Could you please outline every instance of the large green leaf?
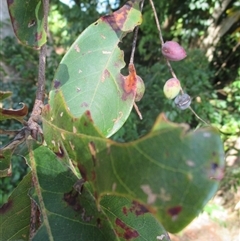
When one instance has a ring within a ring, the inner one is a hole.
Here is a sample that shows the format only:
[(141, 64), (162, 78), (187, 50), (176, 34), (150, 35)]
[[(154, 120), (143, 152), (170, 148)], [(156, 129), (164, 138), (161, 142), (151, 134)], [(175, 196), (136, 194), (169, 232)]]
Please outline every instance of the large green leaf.
[(68, 108), (74, 117), (81, 117), (87, 110), (93, 120), (94, 124), (105, 136), (109, 136), (116, 132), (123, 124), (129, 115), (132, 108), (135, 95), (135, 91), (128, 91), (124, 86), (125, 77), (119, 72), (124, 66), (123, 52), (119, 49), (118, 45), (122, 38), (136, 26), (141, 23), (141, 13), (139, 9), (140, 0), (132, 0), (111, 15), (102, 17), (97, 21), (88, 27), (75, 41), (62, 60), (56, 72), (54, 79), (53, 89), (50, 93), (50, 98), (49, 102), (51, 107), (57, 100), (56, 95), (62, 94), (66, 103)]
[(6, 203), (0, 208), (0, 240), (4, 241), (7, 240), (29, 240), (30, 218), (30, 198), (28, 195), (29, 188), (31, 187), (31, 175), (29, 172), (24, 178), (13, 192)]
[(43, 1), (41, 0), (22, 1), (12, 0), (7, 0), (8, 7), (9, 11), (14, 32), (21, 43), (30, 47), (37, 49), (46, 43), (46, 33), (44, 29), (44, 24)]
[(108, 194), (120, 195), (135, 200), (152, 212), (169, 232), (178, 232), (196, 217), (208, 201), (215, 193), (218, 187), (218, 181), (223, 177), (224, 159), (223, 146), (218, 132), (213, 127), (206, 127), (189, 133), (186, 126), (170, 123), (160, 116), (149, 134), (137, 141), (124, 144), (120, 144), (104, 138), (92, 125), (92, 121), (87, 114), (80, 119), (74, 118), (67, 109), (66, 104), (60, 94), (56, 96), (58, 105), (46, 106), (43, 118), (43, 128), (45, 139), (49, 146), (60, 157), (69, 157), (69, 164), (75, 172), (80, 172), (85, 181), (91, 184), (96, 201), (101, 203), (101, 198)]
[[(35, 188), (40, 191), (33, 193), (33, 198), (35, 198), (40, 208), (42, 216), (42, 224), (33, 239), (34, 241), (39, 240), (54, 240), (58, 241), (75, 240), (89, 240), (100, 241), (129, 240), (144, 241), (148, 236), (152, 240), (156, 240), (156, 237), (161, 236), (166, 241), (168, 236), (162, 227), (149, 212), (136, 202), (122, 197), (106, 196), (102, 202), (100, 208), (96, 205), (96, 200), (89, 191), (87, 184), (81, 189), (81, 180), (77, 179), (70, 169), (63, 164), (62, 160), (68, 158), (65, 156), (60, 158), (46, 147), (40, 147), (34, 151), (34, 160), (36, 167), (36, 177)], [(151, 224), (150, 233), (148, 223)]]

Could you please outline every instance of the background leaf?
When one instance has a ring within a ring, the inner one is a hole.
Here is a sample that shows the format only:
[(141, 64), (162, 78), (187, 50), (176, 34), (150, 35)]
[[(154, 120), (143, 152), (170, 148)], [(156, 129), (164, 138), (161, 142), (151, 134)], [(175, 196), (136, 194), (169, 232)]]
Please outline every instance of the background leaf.
[[(218, 181), (222, 179), (224, 166), (224, 153), (222, 143), (217, 130), (211, 127), (200, 128), (194, 132), (187, 132), (186, 126), (171, 123), (167, 121), (160, 115), (150, 133), (137, 141), (124, 144), (117, 143), (105, 138), (95, 130), (87, 115), (77, 120), (66, 110), (66, 105), (61, 104), (51, 109), (46, 107), (43, 120), (43, 129), (46, 141), (58, 156), (69, 158), (75, 172), (80, 172), (83, 179), (91, 184), (95, 198), (99, 201), (107, 194), (120, 195), (137, 201), (153, 213), (167, 230), (171, 232), (179, 232), (197, 216), (204, 206), (215, 193), (218, 187)], [(56, 103), (61, 103), (61, 96), (57, 95), (59, 99)]]
[(74, 117), (81, 117), (87, 110), (93, 120), (94, 124), (105, 136), (109, 136), (116, 132), (123, 124), (129, 115), (132, 108), (135, 95), (135, 91), (127, 92), (124, 89), (124, 77), (119, 71), (124, 67), (123, 52), (119, 49), (118, 45), (122, 38), (136, 26), (141, 23), (141, 14), (139, 10), (139, 4), (140, 0), (134, 0), (129, 2), (117, 11), (110, 15), (102, 17), (97, 21), (88, 27), (75, 41), (62, 60), (56, 72), (54, 79), (54, 88), (51, 92), (49, 101), (51, 108), (56, 100), (56, 95), (62, 94), (66, 103), (68, 108)]
[(7, 0), (8, 6), (9, 11), (13, 28), (15, 33), (17, 37), (21, 43), (30, 47), (38, 49), (44, 44), (46, 43), (46, 33), (43, 27), (43, 4), (42, 0), (21, 1)]
[(31, 175), (29, 172), (24, 178), (13, 192), (9, 198), (7, 203), (0, 207), (0, 234), (1, 240), (29, 240), (30, 218), (30, 199), (28, 195), (29, 188), (31, 187)]

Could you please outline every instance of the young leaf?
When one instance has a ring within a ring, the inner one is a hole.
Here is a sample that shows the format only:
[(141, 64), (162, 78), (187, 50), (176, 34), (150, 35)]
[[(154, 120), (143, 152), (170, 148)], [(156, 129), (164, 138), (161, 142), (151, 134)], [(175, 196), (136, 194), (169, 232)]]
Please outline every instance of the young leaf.
[(1, 240), (29, 240), (30, 218), (30, 199), (28, 195), (29, 188), (31, 187), (31, 175), (29, 172), (24, 178), (13, 192), (9, 198), (7, 203), (0, 207), (0, 234)]
[(14, 32), (21, 43), (30, 47), (38, 49), (44, 44), (46, 43), (46, 33), (43, 26), (43, 16), (44, 18), (43, 9), (43, 1), (41, 0), (21, 1), (7, 0), (8, 7), (9, 11)]
[(126, 34), (132, 30), (141, 23), (141, 13), (139, 9), (140, 0), (133, 0), (125, 4), (122, 8), (110, 15), (102, 17), (97, 21), (88, 27), (75, 41), (62, 60), (55, 74), (54, 80), (53, 89), (50, 93), (50, 98), (49, 102), (51, 107), (55, 104), (57, 95), (62, 94), (69, 110), (74, 117), (81, 117), (87, 111), (91, 114), (94, 124), (104, 135), (108, 137), (115, 133), (124, 123), (129, 115), (132, 108), (135, 96), (135, 91), (128, 92), (124, 90), (124, 85), (125, 77), (119, 72), (124, 66), (123, 52), (119, 49), (118, 44)]
[(166, 121), (161, 115), (149, 134), (135, 142), (120, 144), (104, 138), (94, 127), (91, 120), (87, 115), (77, 120), (67, 111), (60, 94), (58, 95), (57, 104), (53, 109), (45, 108), (43, 119), (43, 128), (45, 139), (49, 146), (59, 157), (68, 157), (75, 172), (80, 172), (84, 180), (91, 184), (95, 198), (101, 203), (101, 198), (108, 194), (120, 195), (139, 202), (152, 212), (167, 230), (171, 232), (178, 232), (193, 220), (216, 191), (218, 187), (218, 181), (223, 177), (224, 161), (224, 155), (223, 146), (218, 132), (212, 126), (199, 129), (194, 132), (187, 132), (186, 127)]

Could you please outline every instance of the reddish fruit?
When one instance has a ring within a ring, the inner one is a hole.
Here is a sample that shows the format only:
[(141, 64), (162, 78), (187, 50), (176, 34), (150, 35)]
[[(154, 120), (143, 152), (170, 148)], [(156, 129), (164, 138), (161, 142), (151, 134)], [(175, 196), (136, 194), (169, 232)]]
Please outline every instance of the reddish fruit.
[(168, 41), (164, 43), (162, 47), (162, 53), (168, 60), (173, 61), (178, 61), (183, 59), (187, 56), (185, 51), (182, 46), (180, 46), (177, 42), (173, 41)]
[(145, 90), (145, 85), (142, 79), (140, 78), (142, 77), (137, 76), (136, 91), (135, 102), (137, 102), (141, 100), (144, 94)]
[(175, 78), (172, 78), (168, 80), (167, 81), (164, 86), (163, 90), (165, 95), (168, 99), (172, 99), (176, 97), (178, 95), (181, 88), (181, 86), (179, 80)]

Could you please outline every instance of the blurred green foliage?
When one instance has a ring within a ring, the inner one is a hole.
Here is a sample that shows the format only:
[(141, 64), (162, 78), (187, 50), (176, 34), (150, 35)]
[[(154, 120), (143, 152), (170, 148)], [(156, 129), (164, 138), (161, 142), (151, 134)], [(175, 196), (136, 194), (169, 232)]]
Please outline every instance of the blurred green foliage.
[[(240, 25), (239, 21), (231, 27), (229, 31), (218, 42), (211, 63), (206, 57), (204, 51), (199, 48), (201, 44), (201, 38), (206, 32), (208, 26), (212, 19), (212, 14), (215, 8), (221, 4), (222, 0), (201, 0), (197, 1), (189, 0), (183, 2), (179, 0), (172, 0), (168, 1), (155, 1), (156, 9), (163, 28), (164, 40), (174, 39), (181, 43), (187, 51), (188, 57), (180, 62), (172, 63), (173, 68), (182, 85), (183, 89), (192, 97), (192, 108), (201, 118), (215, 126), (223, 133), (222, 137), (225, 142), (226, 154), (232, 149), (240, 135), (240, 76), (239, 58), (240, 60), (239, 44), (240, 36), (239, 31)], [(135, 57), (135, 66), (138, 74), (145, 81), (146, 92), (142, 100), (137, 103), (144, 119), (140, 121), (134, 109), (124, 126), (111, 138), (121, 142), (137, 139), (149, 131), (159, 113), (164, 112), (170, 121), (187, 123), (193, 128), (197, 128), (202, 124), (190, 110), (181, 111), (177, 109), (172, 101), (165, 98), (162, 90), (165, 80), (172, 78), (161, 54), (159, 38), (152, 11), (148, 1), (145, 1), (142, 24), (139, 31), (137, 50)], [(96, 0), (74, 0), (72, 8), (56, 0), (52, 0), (50, 8), (49, 19), (48, 48), (46, 79), (46, 94), (50, 88), (55, 70), (64, 54), (80, 33), (90, 24), (99, 18), (102, 14), (109, 13), (126, 2), (122, 0), (111, 4)], [(38, 52), (18, 44), (15, 38), (7, 37), (1, 41), (0, 57), (4, 65), (0, 65), (1, 90), (11, 90), (14, 94), (4, 102), (4, 108), (19, 108), (18, 102), (25, 102), (31, 111), (35, 97), (36, 83), (38, 72)], [(27, 170), (24, 159), (18, 156), (13, 156), (13, 176), (1, 179), (1, 193), (0, 205), (20, 180)], [(222, 183), (222, 188), (240, 186), (240, 168), (226, 168), (226, 176)], [(132, 35), (128, 35), (120, 45), (125, 53), (125, 59), (128, 64), (132, 43)], [(239, 11), (238, 1), (230, 0), (227, 9), (221, 17), (220, 20), (226, 17), (232, 11)], [(13, 121), (0, 122), (0, 129), (20, 129), (20, 124)], [(0, 144), (5, 145), (9, 139), (2, 135)], [(239, 149), (236, 153), (240, 160)]]

